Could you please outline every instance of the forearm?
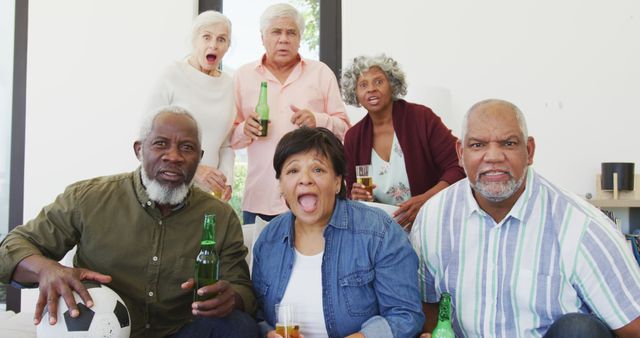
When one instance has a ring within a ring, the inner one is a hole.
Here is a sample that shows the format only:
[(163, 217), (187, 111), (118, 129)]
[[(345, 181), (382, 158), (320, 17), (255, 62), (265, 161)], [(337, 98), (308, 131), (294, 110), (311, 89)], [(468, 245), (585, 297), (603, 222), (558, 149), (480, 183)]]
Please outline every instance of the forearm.
[[(387, 318), (380, 315), (377, 315), (370, 318), (361, 325), (360, 331), (353, 334), (347, 337), (359, 337), (376, 338), (380, 338), (393, 337), (394, 333)], [(396, 333), (395, 336), (403, 336), (402, 334)]]
[(235, 151), (231, 147), (230, 143), (226, 142), (222, 146), (219, 151), (219, 162), (218, 169), (223, 172), (227, 179), (226, 185), (233, 185), (233, 170), (235, 158)]
[(244, 120), (234, 126), (232, 133), (230, 144), (233, 150), (235, 150), (244, 148), (248, 146), (252, 143), (252, 139), (244, 134)]
[(445, 170), (440, 178), (443, 181), (448, 182), (448, 184), (452, 184), (466, 177), (466, 175), (463, 168), (462, 168), (456, 164), (453, 164)]
[(16, 267), (12, 276), (12, 280), (22, 284), (38, 283), (39, 281), (40, 272), (47, 267), (59, 265), (59, 263), (51, 259), (45, 257), (41, 255), (32, 255), (27, 257), (20, 261)]
[[(424, 316), (421, 308), (420, 293), (418, 286), (418, 272), (419, 262), (416, 254), (408, 242), (406, 233), (395, 227), (391, 227), (377, 251), (375, 266), (375, 287), (378, 301), (378, 305), (381, 310), (381, 318), (394, 336), (407, 337), (413, 337), (419, 333), (424, 321)], [(369, 333), (363, 325), (361, 331), (369, 338)], [(375, 331), (382, 332), (381, 327)]]
[(11, 231), (2, 242), (0, 246), (0, 283), (9, 284), (13, 279), (13, 274), (21, 260), (32, 255), (41, 253), (38, 249), (22, 236), (18, 234), (19, 230), (19, 229)]
[(438, 313), (438, 303), (424, 303), (423, 301), (422, 306), (423, 312), (425, 316), (425, 321), (423, 327), (423, 332), (431, 333), (434, 329), (437, 323)]
[(345, 134), (350, 125), (348, 118), (346, 114), (342, 112), (338, 112), (333, 114), (326, 113), (314, 113), (316, 120), (316, 125), (319, 127), (324, 127), (330, 130), (343, 142)]
[(639, 317), (634, 320), (621, 328), (614, 330), (615, 334), (620, 338), (636, 338), (640, 337), (640, 317)]

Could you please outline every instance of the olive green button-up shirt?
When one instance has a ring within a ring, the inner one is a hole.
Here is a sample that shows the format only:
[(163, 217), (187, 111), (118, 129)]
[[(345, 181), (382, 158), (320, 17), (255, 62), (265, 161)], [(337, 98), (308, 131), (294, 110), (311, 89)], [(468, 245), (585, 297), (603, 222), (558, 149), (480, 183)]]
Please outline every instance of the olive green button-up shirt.
[(76, 244), (77, 250), (73, 265), (112, 276), (112, 282), (108, 285), (122, 297), (130, 312), (132, 323), (131, 337), (161, 337), (172, 333), (193, 319), (191, 312), (192, 291), (182, 290), (179, 285), (194, 275), (195, 257), (199, 251), (204, 213), (216, 214), (216, 251), (220, 258), (220, 278), (229, 281), (243, 300), (248, 313), (255, 311), (255, 301), (245, 258), (247, 250), (243, 243), (242, 230), (237, 216), (229, 205), (196, 188), (191, 189), (185, 201), (165, 217), (149, 198), (140, 178), (140, 167), (135, 172), (91, 179), (70, 185), (53, 203), (43, 208), (37, 217), (9, 233), (0, 245), (0, 282), (9, 283), (16, 266), (23, 258), (39, 253), (58, 261)]

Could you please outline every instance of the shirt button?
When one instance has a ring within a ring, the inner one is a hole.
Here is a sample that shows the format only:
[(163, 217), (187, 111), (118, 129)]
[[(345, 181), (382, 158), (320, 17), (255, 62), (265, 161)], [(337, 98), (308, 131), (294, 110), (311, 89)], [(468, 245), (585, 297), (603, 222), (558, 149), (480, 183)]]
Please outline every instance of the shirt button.
[(154, 293), (151, 291), (147, 294), (151, 297), (153, 297)]
[(152, 260), (155, 262), (156, 261), (158, 261), (158, 257), (157, 256), (153, 256)]
[(158, 221), (159, 226), (160, 225), (164, 224), (163, 223), (162, 220)]
[(147, 204), (149, 206), (153, 205), (152, 204), (152, 202), (151, 201), (147, 201), (146, 205)]
[(146, 324), (145, 327), (146, 328), (148, 329), (152, 326), (150, 324)]

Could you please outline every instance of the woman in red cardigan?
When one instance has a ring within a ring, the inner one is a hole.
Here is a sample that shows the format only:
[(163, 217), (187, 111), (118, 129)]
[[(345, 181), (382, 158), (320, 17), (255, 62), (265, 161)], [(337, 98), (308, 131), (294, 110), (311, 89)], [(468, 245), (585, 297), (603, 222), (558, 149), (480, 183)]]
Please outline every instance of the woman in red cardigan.
[[(465, 177), (464, 171), (458, 164), (455, 145), (457, 139), (430, 108), (401, 99), (406, 93), (407, 87), (404, 74), (395, 60), (382, 54), (376, 57), (358, 56), (343, 72), (341, 81), (343, 98), (347, 104), (364, 107), (368, 112), (366, 116), (347, 131), (344, 142), (347, 162), (347, 174), (346, 179), (348, 194), (354, 200), (373, 201), (400, 206), (393, 215), (397, 222), (409, 230), (420, 208), (430, 197), (451, 184)], [(372, 164), (374, 188), (373, 195), (366, 191), (363, 185), (356, 183), (355, 166)]]

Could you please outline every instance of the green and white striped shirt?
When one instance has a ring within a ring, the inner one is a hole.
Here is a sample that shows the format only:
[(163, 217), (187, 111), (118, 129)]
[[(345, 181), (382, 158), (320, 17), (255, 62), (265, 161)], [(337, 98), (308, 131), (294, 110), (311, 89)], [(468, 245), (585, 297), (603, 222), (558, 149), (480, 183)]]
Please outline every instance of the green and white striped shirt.
[(437, 303), (442, 292), (452, 293), (453, 325), (457, 336), (516, 337), (542, 337), (553, 322), (564, 314), (576, 312), (593, 313), (613, 329), (620, 328), (640, 316), (640, 270), (623, 236), (603, 213), (580, 198), (555, 186), (528, 168), (525, 190), (506, 217), (498, 224), (477, 205), (467, 178), (462, 180), (433, 197), (423, 206), (414, 223), (411, 239), (420, 260), (419, 277), (423, 302)]

